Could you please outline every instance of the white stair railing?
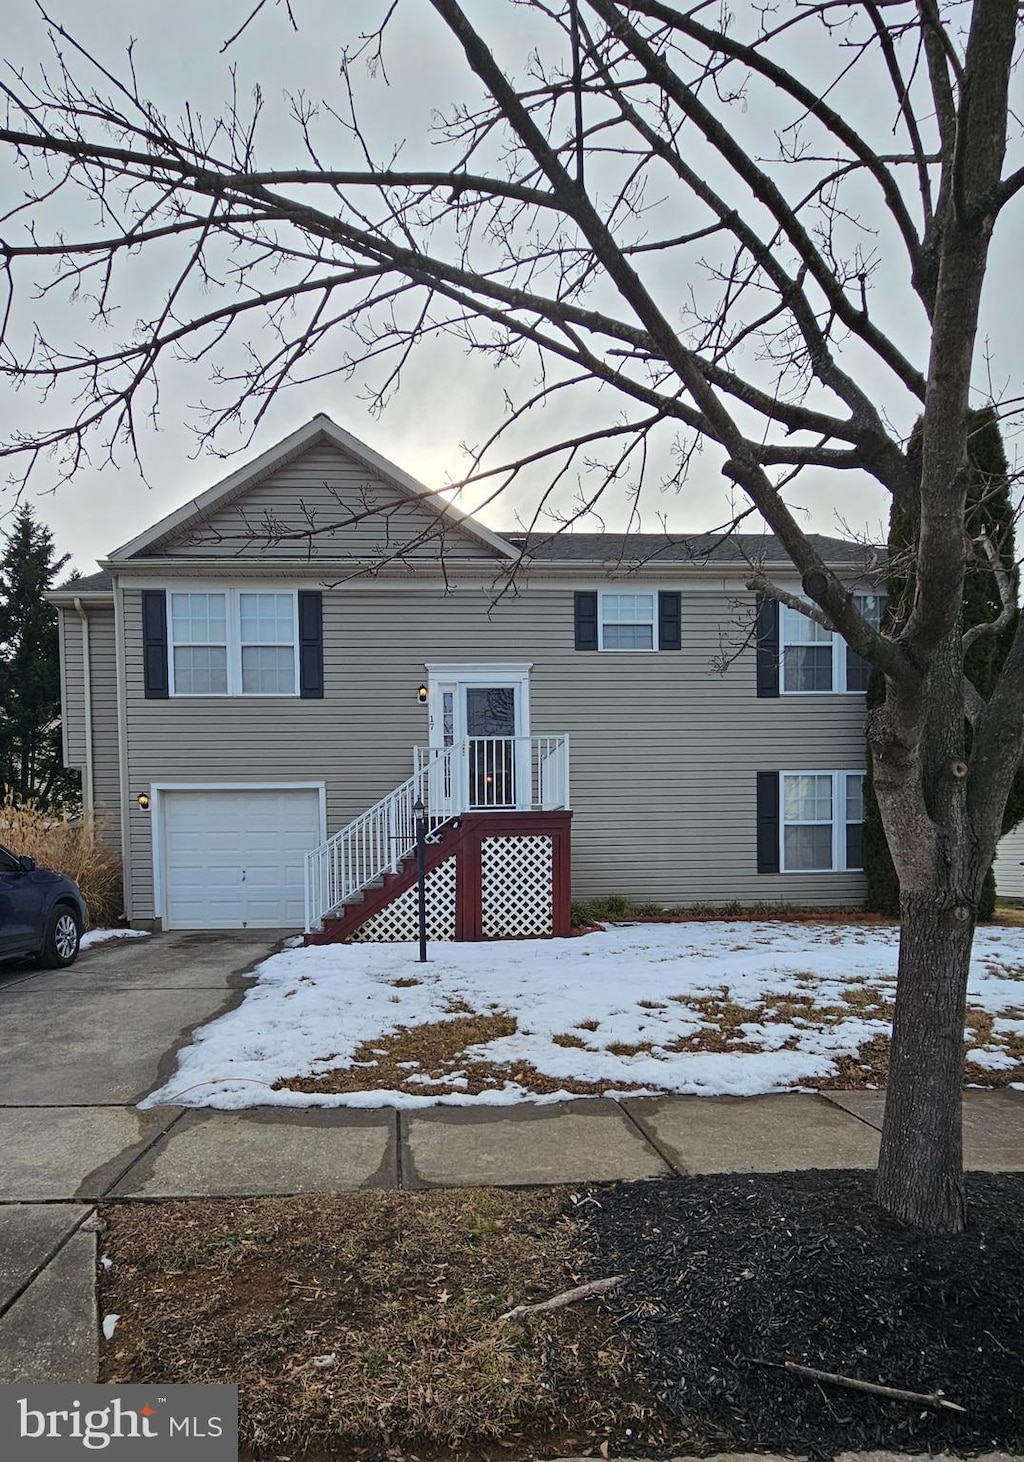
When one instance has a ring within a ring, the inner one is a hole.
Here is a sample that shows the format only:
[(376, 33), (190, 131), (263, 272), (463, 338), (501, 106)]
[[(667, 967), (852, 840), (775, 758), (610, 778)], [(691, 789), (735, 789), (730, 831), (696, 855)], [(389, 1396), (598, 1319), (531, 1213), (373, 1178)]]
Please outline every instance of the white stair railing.
[(469, 811), (551, 810), (568, 807), (568, 735), (470, 738), (444, 748), (415, 748), (413, 775), (317, 848), (305, 855), (305, 927), (308, 932), (332, 911), (397, 867), (416, 847), (416, 801), (422, 801), (429, 829)]

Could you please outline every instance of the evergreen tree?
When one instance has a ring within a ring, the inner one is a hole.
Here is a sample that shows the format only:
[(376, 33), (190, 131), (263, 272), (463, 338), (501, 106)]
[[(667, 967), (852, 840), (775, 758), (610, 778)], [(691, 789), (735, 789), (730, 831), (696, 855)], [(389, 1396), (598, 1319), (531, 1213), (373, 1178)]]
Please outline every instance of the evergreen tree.
[(78, 775), (62, 766), (60, 681), (57, 612), (43, 597), (67, 563), (69, 554), (57, 559), (51, 532), (37, 521), (30, 506), (19, 508), (0, 554), (0, 799), (12, 798), (17, 804), (32, 800), (44, 809), (80, 799)]
[[(1016, 604), (1018, 597), (1018, 577), (1015, 563), (1014, 510), (1010, 493), (1009, 472), (996, 413), (990, 407), (973, 413), (967, 447), (971, 471), (965, 514), (965, 532), (974, 541), (984, 534), (997, 550)], [(874, 790), (870, 762), (865, 782), (863, 854), (867, 887), (866, 908), (893, 917), (899, 917), (899, 883), (882, 826)], [(890, 517), (888, 595), (884, 627), (889, 634), (897, 634), (911, 607), (915, 590), (916, 527), (894, 506)], [(963, 598), (963, 628), (997, 619), (1002, 605), (996, 577), (986, 556), (977, 548), (966, 569)], [(1010, 646), (1019, 614), (1015, 612), (1009, 624), (997, 635), (980, 638), (967, 653), (964, 672), (985, 698), (989, 697)], [(1024, 768), (1020, 769), (1013, 784), (1003, 819), (1004, 834), (1024, 819)], [(980, 919), (992, 919), (995, 905), (995, 880), (990, 868), (977, 914)], [(884, 702), (884, 678), (876, 671), (871, 675), (867, 695), (868, 710)], [(912, 462), (920, 456), (919, 434), (915, 431), (907, 451)]]

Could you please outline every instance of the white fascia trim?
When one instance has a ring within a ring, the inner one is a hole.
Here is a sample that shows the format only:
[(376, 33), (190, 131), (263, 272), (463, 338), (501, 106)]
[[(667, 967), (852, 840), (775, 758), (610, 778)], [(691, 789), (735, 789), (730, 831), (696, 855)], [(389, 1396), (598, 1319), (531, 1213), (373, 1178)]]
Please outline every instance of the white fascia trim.
[(413, 497), (420, 498), (442, 517), (471, 534), (505, 558), (516, 558), (515, 548), (486, 528), (340, 427), (324, 414), (320, 414), (278, 443), (113, 552), (109, 561), (121, 561), (134, 557), (170, 533), (205, 515), (227, 498), (244, 488), (250, 481), (264, 476), (283, 460), (291, 457), (322, 435)]
[(527, 679), (534, 662), (499, 662), (457, 661), (455, 662), (424, 662), (425, 668), (431, 676), (437, 679), (448, 679), (463, 682), (485, 683), (493, 681), (495, 677), (507, 677), (513, 679)]
[(163, 811), (161, 798), (163, 794), (185, 791), (265, 791), (312, 790), (318, 792), (319, 843), (326, 843), (326, 784), (324, 780), (312, 781), (248, 782), (153, 782), (149, 784), (152, 856), (154, 917), (164, 919), (166, 912), (166, 894), (163, 849)]
[(44, 601), (58, 607), (67, 608), (74, 607), (76, 599), (86, 604), (109, 605), (113, 603), (113, 590), (95, 590), (77, 594), (72, 586), (65, 589), (46, 591), (42, 596)]

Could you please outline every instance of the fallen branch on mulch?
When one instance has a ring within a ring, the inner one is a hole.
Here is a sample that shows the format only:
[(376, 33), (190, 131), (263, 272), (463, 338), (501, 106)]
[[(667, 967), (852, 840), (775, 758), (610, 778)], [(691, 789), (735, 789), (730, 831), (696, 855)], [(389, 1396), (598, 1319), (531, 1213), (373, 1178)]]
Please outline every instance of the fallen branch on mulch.
[(965, 1414), (966, 1408), (946, 1399), (942, 1393), (921, 1393), (888, 1386), (813, 1368), (787, 1360), (781, 1363), (751, 1358), (753, 1364), (780, 1369), (805, 1379), (823, 1382), (884, 1397), (953, 1411)]
[(581, 1300), (598, 1294), (607, 1293), (622, 1283), (624, 1277), (620, 1275), (591, 1281), (563, 1292), (542, 1302), (534, 1304), (516, 1306), (498, 1317), (498, 1324), (524, 1315), (556, 1310)]
[[(711, 1451), (824, 1455), (873, 1450), (968, 1455), (989, 1451), (1024, 1452), (1024, 1174), (968, 1173), (969, 1226), (962, 1234), (931, 1237), (886, 1217), (873, 1202), (873, 1173), (812, 1170), (798, 1173), (708, 1175), (597, 1188), (600, 1205), (576, 1203), (573, 1215), (584, 1224), (590, 1258), (583, 1276), (622, 1273), (626, 1280), (601, 1309), (617, 1315), (638, 1380), (653, 1392), (670, 1424)], [(757, 1356), (777, 1357), (830, 1377), (859, 1371), (915, 1394), (909, 1401), (859, 1387), (781, 1383), (777, 1370), (749, 1364)], [(963, 1399), (967, 1411), (920, 1400), (935, 1393), (938, 1381), (946, 1395)]]

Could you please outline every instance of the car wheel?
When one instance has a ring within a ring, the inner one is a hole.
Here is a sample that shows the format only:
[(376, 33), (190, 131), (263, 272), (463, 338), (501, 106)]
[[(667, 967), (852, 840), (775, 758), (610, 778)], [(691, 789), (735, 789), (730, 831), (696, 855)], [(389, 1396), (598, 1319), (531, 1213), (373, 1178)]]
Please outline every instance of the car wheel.
[(66, 905), (58, 905), (49, 915), (41, 956), (44, 965), (51, 968), (63, 968), (71, 965), (79, 953), (81, 930), (77, 915)]

